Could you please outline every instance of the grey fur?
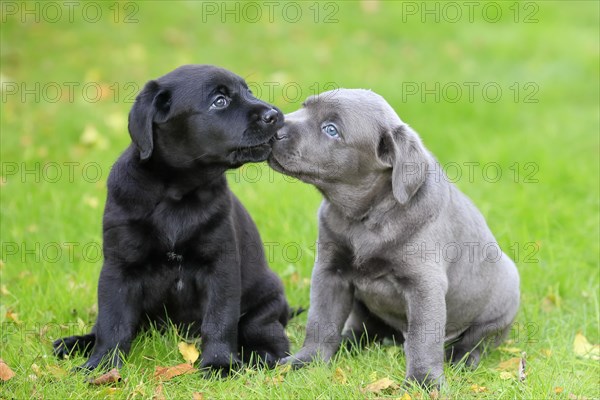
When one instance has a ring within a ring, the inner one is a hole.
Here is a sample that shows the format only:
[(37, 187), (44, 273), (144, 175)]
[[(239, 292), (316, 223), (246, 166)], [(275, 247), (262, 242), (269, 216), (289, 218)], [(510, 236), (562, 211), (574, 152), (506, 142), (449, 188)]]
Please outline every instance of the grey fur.
[[(453, 363), (461, 361), (476, 367), (481, 352), (489, 344), (497, 346), (509, 331), (519, 305), (519, 276), (514, 263), (500, 249), (484, 218), (470, 200), (446, 179), (436, 159), (423, 145), (417, 133), (404, 123), (382, 97), (368, 90), (340, 89), (308, 98), (303, 108), (285, 116), (285, 125), (278, 133), (269, 162), (274, 169), (315, 185), (324, 196), (319, 212), (318, 256), (313, 269), (306, 339), (300, 352), (283, 360), (298, 367), (317, 358), (327, 361), (334, 355), (344, 337), (359, 339), (365, 332), (380, 339), (391, 336), (398, 342), (403, 342), (407, 361), (406, 380), (438, 385), (443, 381), (444, 352)], [(322, 128), (329, 123), (335, 124), (342, 137), (336, 138), (327, 135)]]

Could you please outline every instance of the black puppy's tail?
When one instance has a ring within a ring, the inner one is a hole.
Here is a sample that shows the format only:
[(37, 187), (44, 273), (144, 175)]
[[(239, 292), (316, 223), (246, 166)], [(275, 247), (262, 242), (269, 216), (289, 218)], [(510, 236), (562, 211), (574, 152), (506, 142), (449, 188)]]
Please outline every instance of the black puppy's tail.
[(53, 348), (55, 356), (62, 359), (67, 357), (72, 354), (76, 353), (80, 353), (86, 356), (90, 354), (95, 343), (95, 333), (91, 333), (81, 336), (72, 336), (59, 339), (53, 342)]
[(288, 317), (290, 320), (301, 314), (306, 311), (306, 309), (300, 306), (300, 307), (293, 308), (289, 308), (288, 315)]

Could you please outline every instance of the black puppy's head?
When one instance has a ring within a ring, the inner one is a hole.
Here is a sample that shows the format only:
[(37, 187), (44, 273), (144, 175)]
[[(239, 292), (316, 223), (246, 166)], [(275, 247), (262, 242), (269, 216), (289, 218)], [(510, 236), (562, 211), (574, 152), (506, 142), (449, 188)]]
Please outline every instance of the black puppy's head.
[(270, 142), (283, 123), (283, 114), (277, 108), (254, 97), (243, 79), (227, 70), (209, 65), (185, 65), (155, 80), (149, 81), (137, 97), (129, 115), (129, 131), (133, 142), (137, 148), (142, 162), (152, 159), (176, 168), (188, 168), (200, 165), (220, 164), (229, 167), (236, 167), (246, 163), (266, 160), (271, 150)]

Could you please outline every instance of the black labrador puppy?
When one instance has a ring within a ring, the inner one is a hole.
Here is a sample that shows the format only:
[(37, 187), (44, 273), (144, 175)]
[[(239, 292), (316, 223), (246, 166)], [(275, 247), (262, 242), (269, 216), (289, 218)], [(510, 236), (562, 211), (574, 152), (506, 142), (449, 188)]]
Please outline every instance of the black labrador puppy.
[(127, 354), (136, 334), (151, 323), (162, 327), (169, 318), (175, 325), (186, 325), (192, 334), (201, 336), (202, 357), (201, 368), (226, 373), (243, 361), (255, 360), (271, 366), (289, 351), (289, 343), (284, 330), (290, 314), (280, 279), (268, 268), (261, 239), (253, 220), (228, 187), (224, 172), (245, 163), (263, 161), (268, 157), (275, 134), (283, 123), (283, 115), (277, 108), (254, 97), (242, 78), (224, 69), (206, 65), (186, 65), (158, 79), (149, 81), (138, 96), (129, 114), (129, 131), (133, 142), (115, 163), (108, 179), (108, 192), (103, 221), (103, 245), (104, 261), (98, 284), (98, 318), (90, 334), (59, 339), (53, 345), (56, 356), (63, 357), (74, 351), (92, 354), (81, 368), (91, 370), (97, 367), (119, 367), (122, 363), (120, 353)]

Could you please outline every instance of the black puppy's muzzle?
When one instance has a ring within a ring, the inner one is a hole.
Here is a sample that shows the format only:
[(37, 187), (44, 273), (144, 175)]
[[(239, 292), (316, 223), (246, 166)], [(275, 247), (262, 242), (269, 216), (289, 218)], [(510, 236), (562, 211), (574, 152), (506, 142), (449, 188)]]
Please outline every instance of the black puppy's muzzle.
[(264, 123), (268, 125), (274, 124), (278, 121), (280, 113), (275, 109), (273, 108), (268, 110), (262, 114), (261, 118)]

